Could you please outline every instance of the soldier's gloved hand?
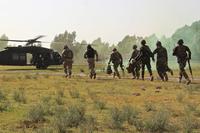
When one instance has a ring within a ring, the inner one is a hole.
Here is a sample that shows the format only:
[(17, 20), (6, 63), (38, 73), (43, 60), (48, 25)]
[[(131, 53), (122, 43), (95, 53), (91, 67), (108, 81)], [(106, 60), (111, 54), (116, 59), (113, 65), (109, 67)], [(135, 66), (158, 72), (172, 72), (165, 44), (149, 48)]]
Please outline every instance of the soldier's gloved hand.
[(155, 60), (156, 59), (152, 58), (152, 61), (155, 62)]
[(191, 57), (187, 57), (187, 60), (191, 60)]

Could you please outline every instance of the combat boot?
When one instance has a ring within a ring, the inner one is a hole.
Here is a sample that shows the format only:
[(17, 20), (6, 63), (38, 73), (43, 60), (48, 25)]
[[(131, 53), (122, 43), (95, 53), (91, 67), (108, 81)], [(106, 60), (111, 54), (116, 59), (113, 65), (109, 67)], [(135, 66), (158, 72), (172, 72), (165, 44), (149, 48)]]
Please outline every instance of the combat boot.
[(142, 75), (142, 80), (144, 80), (144, 75)]
[(151, 75), (150, 77), (150, 81), (153, 81), (154, 79), (155, 78)]
[(69, 72), (69, 78), (71, 78), (72, 72)]
[(91, 80), (93, 78), (93, 74), (91, 72), (89, 77), (90, 77)]
[(116, 75), (116, 74), (114, 71), (113, 76), (114, 79)]
[(191, 82), (190, 78), (189, 80), (188, 78), (186, 83), (188, 86)]
[(94, 73), (93, 78), (96, 79), (96, 73)]
[(179, 77), (179, 83), (181, 83), (182, 79), (182, 77)]
[(120, 74), (117, 74), (117, 76), (120, 80), (121, 78)]
[(165, 81), (168, 81), (168, 76), (169, 75), (165, 74), (164, 73)]
[(170, 73), (173, 77), (173, 70), (170, 69)]

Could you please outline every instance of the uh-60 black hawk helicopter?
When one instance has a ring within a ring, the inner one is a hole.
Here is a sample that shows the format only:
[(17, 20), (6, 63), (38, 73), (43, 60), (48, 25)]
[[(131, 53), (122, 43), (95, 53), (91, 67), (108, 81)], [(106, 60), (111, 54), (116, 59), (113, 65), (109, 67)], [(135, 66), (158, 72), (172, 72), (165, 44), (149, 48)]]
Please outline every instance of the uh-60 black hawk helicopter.
[[(42, 41), (37, 41), (40, 39), (45, 36), (41, 35), (33, 39), (25, 40), (7, 40), (1, 39), (0, 41), (4, 41), (21, 42), (26, 42), (25, 46), (19, 46), (7, 47), (2, 51), (0, 51), (0, 65), (8, 65), (21, 66), (32, 65), (36, 66), (37, 69), (48, 69), (46, 68), (50, 65), (58, 65), (62, 64), (62, 59), (59, 53), (47, 48), (41, 47), (41, 45)], [(31, 58), (28, 63), (28, 57), (30, 57)]]

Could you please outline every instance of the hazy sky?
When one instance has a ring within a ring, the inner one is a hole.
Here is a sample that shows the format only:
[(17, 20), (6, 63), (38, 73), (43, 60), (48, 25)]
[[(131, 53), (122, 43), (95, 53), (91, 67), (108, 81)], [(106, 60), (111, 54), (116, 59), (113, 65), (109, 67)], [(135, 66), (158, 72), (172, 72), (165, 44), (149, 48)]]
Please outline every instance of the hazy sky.
[(42, 40), (48, 41), (52, 41), (56, 34), (64, 32), (65, 30), (77, 32), (77, 40), (80, 41), (84, 39), (90, 42), (100, 36), (105, 41), (112, 43), (116, 43), (121, 40), (126, 34), (145, 36), (155, 33), (158, 35), (164, 35), (170, 36), (176, 29), (185, 25), (186, 24), (190, 25), (193, 21), (200, 20), (200, 0), (0, 0), (0, 35), (4, 33), (13, 39), (24, 39), (31, 38), (40, 34), (48, 36)]

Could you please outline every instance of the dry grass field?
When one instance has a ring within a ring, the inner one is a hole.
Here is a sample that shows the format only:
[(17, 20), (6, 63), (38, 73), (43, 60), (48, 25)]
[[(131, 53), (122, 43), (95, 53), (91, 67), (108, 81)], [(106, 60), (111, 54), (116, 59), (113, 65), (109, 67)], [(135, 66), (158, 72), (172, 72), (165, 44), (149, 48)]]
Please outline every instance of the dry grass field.
[[(66, 79), (62, 73), (63, 71), (61, 67), (52, 67), (47, 70), (35, 70), (32, 66), (24, 67), (16, 67), (0, 66), (0, 133), (78, 133), (91, 133), (95, 132), (114, 133), (134, 133), (140, 132), (151, 133), (174, 132), (186, 133), (195, 132), (200, 132), (200, 78), (200, 72), (198, 68), (194, 69), (194, 77), (196, 78), (191, 85), (188, 85), (177, 83), (177, 71), (175, 71), (175, 76), (170, 78), (170, 82), (162, 82), (158, 80), (151, 82), (148, 79), (144, 81), (131, 79), (131, 75), (126, 74), (126, 77), (120, 79), (112, 79), (112, 76), (109, 76), (104, 73), (104, 68), (101, 64), (97, 66), (99, 76), (96, 80), (92, 80), (87, 77), (88, 71), (87, 66), (74, 66), (74, 76), (70, 79)], [(84, 70), (84, 73), (80, 73), (80, 69)], [(155, 77), (158, 74), (154, 73)]]

